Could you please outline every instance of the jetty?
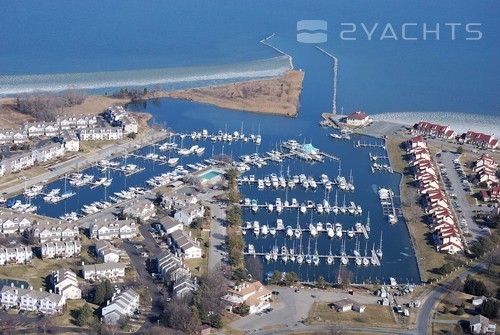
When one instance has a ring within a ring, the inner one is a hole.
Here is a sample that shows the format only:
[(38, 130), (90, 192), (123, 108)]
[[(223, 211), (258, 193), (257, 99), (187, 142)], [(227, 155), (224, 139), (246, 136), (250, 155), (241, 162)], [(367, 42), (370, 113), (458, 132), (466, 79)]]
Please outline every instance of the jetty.
[(379, 148), (386, 149), (385, 142), (384, 144), (370, 143), (364, 143), (359, 140), (355, 143), (355, 147), (357, 148), (362, 147)]

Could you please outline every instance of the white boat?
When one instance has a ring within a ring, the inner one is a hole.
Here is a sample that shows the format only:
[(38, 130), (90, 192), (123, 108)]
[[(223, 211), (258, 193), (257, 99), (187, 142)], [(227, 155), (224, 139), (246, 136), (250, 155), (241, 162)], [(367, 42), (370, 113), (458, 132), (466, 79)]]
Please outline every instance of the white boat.
[(326, 228), (327, 234), (329, 238), (333, 238), (335, 236), (335, 232), (331, 223), (327, 222), (326, 224)]
[(305, 204), (303, 202), (300, 207), (300, 212), (301, 214), (305, 214), (307, 212), (307, 208)]
[(274, 207), (272, 203), (269, 203), (268, 206), (268, 211), (271, 212), (273, 211)]
[(275, 236), (276, 234), (276, 228), (274, 227), (270, 227), (269, 230), (269, 232), (271, 236)]
[(301, 231), (300, 227), (298, 227), (294, 230), (294, 234), (295, 238), (300, 238), (302, 232)]
[(391, 224), (395, 224), (399, 221), (398, 220), (397, 216), (393, 215), (394, 214), (389, 214), (388, 217), (388, 222)]
[(291, 238), (292, 237), (294, 233), (292, 228), (291, 226), (287, 226), (286, 229), (286, 233), (287, 237)]
[(291, 207), (298, 207), (298, 202), (296, 198), (292, 198)]
[(258, 236), (260, 232), (260, 226), (258, 221), (254, 221), (253, 226), (253, 231), (254, 235)]
[(322, 204), (318, 202), (316, 205), (316, 211), (318, 214), (322, 214), (324, 209), (323, 210), (323, 206)]
[(196, 155), (202, 155), (204, 153), (205, 149), (205, 147), (199, 147), (194, 150), (194, 151)]
[(168, 164), (171, 165), (175, 165), (179, 160), (179, 158), (177, 157), (171, 157), (173, 158), (169, 158), (167, 161)]
[(335, 226), (335, 235), (337, 238), (341, 238), (343, 233), (342, 230), (342, 225), (340, 223), (336, 223)]
[(327, 263), (328, 265), (332, 265), (334, 261), (333, 255), (330, 253), (327, 258)]
[(322, 222), (318, 222), (316, 225), (316, 229), (318, 233), (322, 232), (324, 229), (323, 224)]
[(262, 179), (258, 179), (258, 188), (259, 190), (263, 190), (265, 188), (264, 181)]
[(309, 229), (311, 237), (316, 237), (316, 236), (318, 233), (316, 228), (313, 223), (309, 224)]
[(264, 225), (261, 226), (261, 234), (264, 236), (268, 234), (269, 232), (268, 226), (264, 224)]
[(380, 258), (382, 258), (383, 254), (382, 247), (382, 231), (380, 237), (380, 242), (379, 247), (376, 251), (376, 255)]
[(284, 230), (284, 226), (283, 221), (282, 219), (277, 219), (276, 222), (276, 229), (282, 231), (280, 230)]
[(355, 233), (353, 229), (352, 228), (348, 230), (347, 231), (347, 235), (349, 239), (350, 237), (350, 239), (354, 237), (355, 235)]
[(258, 207), (257, 200), (253, 199), (251, 202), (251, 206), (252, 212), (256, 213), (258, 211)]
[(106, 181), (101, 185), (104, 187), (109, 187), (111, 184), (113, 179), (111, 178), (107, 178)]

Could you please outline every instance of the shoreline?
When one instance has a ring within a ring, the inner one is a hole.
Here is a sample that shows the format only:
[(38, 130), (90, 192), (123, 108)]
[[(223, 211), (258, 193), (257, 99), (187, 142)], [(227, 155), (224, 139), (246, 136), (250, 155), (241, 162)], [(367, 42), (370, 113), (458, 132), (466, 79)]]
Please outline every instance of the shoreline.
[[(170, 98), (214, 105), (226, 109), (293, 117), (297, 116), (299, 111), (304, 72), (295, 70), (287, 70), (277, 77), (258, 79), (219, 85), (215, 85), (184, 90), (162, 91), (147, 94), (139, 100), (150, 100), (164, 98)], [(111, 105), (125, 105), (133, 101), (129, 98), (116, 98), (109, 95), (88, 95), (82, 104), (66, 108), (59, 114), (72, 115), (98, 115)], [(0, 98), (0, 123), (3, 128), (20, 128), (24, 122), (32, 122), (36, 119), (30, 115), (20, 113), (16, 108), (16, 97)]]

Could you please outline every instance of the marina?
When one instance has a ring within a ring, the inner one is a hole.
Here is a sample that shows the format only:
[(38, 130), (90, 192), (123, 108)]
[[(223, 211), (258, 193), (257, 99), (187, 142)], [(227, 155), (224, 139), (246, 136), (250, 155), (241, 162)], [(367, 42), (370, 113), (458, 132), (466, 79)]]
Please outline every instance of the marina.
[[(232, 165), (242, 172), (237, 184), (244, 197), (242, 204), (244, 222), (259, 221), (259, 232), (256, 236), (253, 229), (244, 228), (247, 246), (253, 245), (263, 263), (264, 270), (295, 271), (303, 281), (312, 280), (320, 275), (331, 281), (335, 281), (334, 271), (340, 264), (353, 273), (353, 282), (361, 282), (368, 278), (382, 278), (390, 275), (401, 281), (418, 279), (416, 264), (407, 265), (412, 252), (409, 240), (401, 237), (407, 234), (406, 225), (387, 225), (386, 210), (379, 204), (378, 189), (383, 186), (394, 190), (398, 188), (399, 178), (397, 174), (370, 174), (371, 161), (352, 159), (352, 148), (355, 141), (370, 142), (368, 138), (353, 134), (354, 139), (333, 142), (327, 130), (316, 126), (306, 131), (312, 135), (308, 140), (299, 135), (292, 126), (286, 126), (292, 119), (279, 119), (285, 124), (279, 132), (268, 123), (276, 117), (259, 114), (257, 123), (245, 119), (246, 113), (228, 112), (209, 106), (203, 106), (216, 118), (202, 122), (197, 119), (197, 128), (208, 130), (173, 134), (166, 139), (138, 148), (121, 157), (111, 157), (83, 170), (77, 172), (82, 176), (69, 176), (50, 183), (37, 195), (30, 198), (20, 195), (12, 200), (37, 207), (36, 213), (64, 220), (74, 220), (127, 200), (143, 192), (153, 192), (156, 187), (164, 186), (181, 181), (190, 173), (208, 174), (212, 167)], [(298, 263), (299, 255), (284, 254), (286, 263), (282, 260), (266, 262), (265, 255), (274, 247), (299, 250), (301, 240), (303, 244), (303, 264), (313, 264), (302, 268)], [(189, 117), (197, 117), (197, 113), (183, 107), (197, 104), (168, 100), (162, 103), (190, 114), (187, 119), (168, 119), (174, 129), (190, 129)], [(217, 130), (221, 122), (229, 128), (240, 128), (242, 119), (252, 129), (259, 129), (252, 138), (249, 134), (247, 141), (234, 139), (234, 132), (223, 132), (219, 141)], [(379, 249), (371, 245), (372, 250), (362, 242), (379, 235), (382, 229), (391, 229), (384, 236), (384, 259), (371, 257)], [(386, 151), (380, 147), (371, 148), (359, 147), (360, 154), (384, 156)], [(90, 181), (81, 185), (70, 185), (84, 179), (85, 174)], [(181, 154), (183, 148), (189, 151), (199, 149), (199, 153)], [(53, 202), (43, 201), (52, 190)], [(148, 106), (157, 117), (163, 114)], [(276, 226), (280, 218), (283, 227)], [(306, 262), (306, 255), (310, 255), (310, 263)], [(406, 267), (398, 266), (403, 261)], [(307, 252), (309, 241), (311, 252)]]

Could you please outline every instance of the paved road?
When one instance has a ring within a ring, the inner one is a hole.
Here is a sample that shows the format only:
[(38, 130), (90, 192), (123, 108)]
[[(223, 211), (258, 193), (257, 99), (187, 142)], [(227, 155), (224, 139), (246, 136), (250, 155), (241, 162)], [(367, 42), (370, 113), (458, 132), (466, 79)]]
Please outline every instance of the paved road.
[[(422, 335), (427, 334), (430, 323), (430, 319), (434, 309), (436, 305), (443, 297), (448, 291), (446, 287), (448, 282), (444, 282), (439, 285), (432, 291), (429, 294), (426, 298), (419, 311), (417, 322), (417, 334)], [(466, 278), (468, 274), (476, 273), (479, 269), (483, 268), (487, 263), (483, 261), (477, 265), (461, 273), (458, 277), (462, 280)], [(454, 279), (454, 277), (448, 280), (450, 281)]]
[[(65, 174), (68, 174), (72, 172), (79, 166), (80, 168), (107, 158), (112, 155), (123, 153), (137, 145), (146, 144), (159, 140), (167, 134), (163, 132), (153, 132), (145, 138), (128, 141), (122, 144), (113, 144), (99, 150), (94, 154), (88, 157), (83, 155), (65, 162), (58, 164), (56, 169), (34, 177), (30, 178), (26, 181), (26, 187), (48, 180), (55, 179)], [(1, 192), (7, 194), (18, 193), (23, 190), (25, 186), (23, 182), (21, 182), (13, 186), (1, 190)]]
[[(136, 247), (137, 244), (141, 244), (140, 242), (124, 241), (122, 247), (127, 253), (130, 259), (132, 265), (138, 273), (142, 285), (148, 288), (152, 301), (151, 300), (152, 308), (146, 320), (142, 325), (141, 330), (156, 324), (162, 309), (162, 305), (160, 292), (151, 275), (147, 271), (145, 264), (145, 258), (140, 256), (140, 251)], [(143, 244), (147, 244), (153, 254), (160, 252), (160, 249), (148, 231), (149, 225), (143, 225), (139, 228), (142, 234), (145, 238)], [(153, 243), (151, 243), (150, 239), (153, 239)]]
[[(220, 208), (219, 204), (213, 204), (209, 202), (208, 198), (206, 199), (202, 199), (202, 204), (206, 206), (210, 207), (212, 216), (213, 217), (210, 224), (210, 236), (209, 265), (209, 269), (216, 269), (218, 265), (222, 263), (223, 257), (223, 252), (225, 252), (224, 244), (225, 242), (227, 233), (226, 232), (225, 220), (226, 216), (225, 210)], [(210, 199), (214, 195), (213, 193), (210, 195)], [(221, 192), (216, 194), (221, 194)]]

